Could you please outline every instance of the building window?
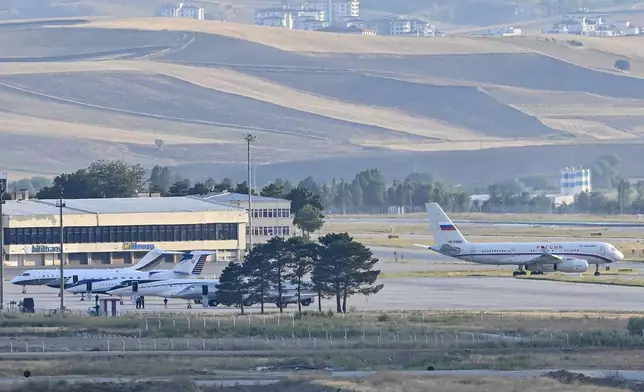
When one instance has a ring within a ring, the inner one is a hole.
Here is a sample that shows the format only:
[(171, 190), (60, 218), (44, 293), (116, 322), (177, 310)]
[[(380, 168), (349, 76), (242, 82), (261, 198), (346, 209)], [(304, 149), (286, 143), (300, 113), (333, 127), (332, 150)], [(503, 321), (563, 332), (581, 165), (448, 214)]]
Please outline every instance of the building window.
[[(238, 236), (239, 225), (235, 223), (211, 223), (209, 224), (185, 225), (158, 225), (86, 227), (64, 227), (63, 237), (66, 243), (109, 243), (132, 242), (165, 242), (215, 240), (236, 240)], [(49, 227), (45, 228), (4, 228), (4, 241), (6, 245), (53, 244), (60, 244), (60, 229), (56, 227)]]

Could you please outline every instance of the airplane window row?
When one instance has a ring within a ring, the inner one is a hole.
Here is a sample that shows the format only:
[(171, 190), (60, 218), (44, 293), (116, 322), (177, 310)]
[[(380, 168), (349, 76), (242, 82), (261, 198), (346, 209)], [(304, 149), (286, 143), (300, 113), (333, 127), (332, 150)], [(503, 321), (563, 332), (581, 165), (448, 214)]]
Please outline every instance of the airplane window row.
[[(211, 223), (209, 224), (169, 225), (160, 225), (77, 227), (64, 227), (64, 243), (102, 243), (125, 242), (164, 242), (218, 240), (236, 240), (238, 236), (238, 223)], [(60, 229), (55, 227), (46, 227), (44, 228), (4, 228), (4, 245), (35, 244), (60, 244)]]

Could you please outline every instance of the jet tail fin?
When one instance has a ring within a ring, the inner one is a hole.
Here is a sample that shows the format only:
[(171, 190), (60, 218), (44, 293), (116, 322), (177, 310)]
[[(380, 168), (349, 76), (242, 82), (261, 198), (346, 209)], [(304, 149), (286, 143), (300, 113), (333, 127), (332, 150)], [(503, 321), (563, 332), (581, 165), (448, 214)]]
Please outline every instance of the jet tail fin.
[(134, 265), (129, 268), (138, 271), (144, 272), (149, 270), (153, 268), (159, 264), (162, 260), (165, 254), (182, 254), (182, 252), (167, 251), (158, 248), (154, 248), (147, 253)]
[(180, 262), (171, 269), (175, 273), (185, 275), (200, 275), (202, 272), (206, 261), (208, 256), (216, 254), (212, 251), (193, 251), (184, 255), (184, 256)]
[(439, 246), (444, 244), (467, 243), (467, 241), (443, 210), (438, 203), (432, 202), (426, 204), (426, 209), (429, 217), (430, 229), (434, 237), (435, 244)]

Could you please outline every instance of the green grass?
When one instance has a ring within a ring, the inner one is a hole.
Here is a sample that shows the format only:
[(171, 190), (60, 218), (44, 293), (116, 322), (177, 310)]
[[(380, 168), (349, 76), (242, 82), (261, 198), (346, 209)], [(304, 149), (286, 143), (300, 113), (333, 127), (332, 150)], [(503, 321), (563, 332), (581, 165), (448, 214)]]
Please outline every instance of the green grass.
[(627, 279), (611, 278), (601, 277), (603, 276), (596, 277), (592, 275), (583, 275), (580, 277), (574, 277), (563, 275), (541, 275), (531, 276), (519, 276), (520, 279), (530, 279), (554, 281), (577, 283), (619, 286), (636, 287), (644, 287), (644, 279), (640, 278)]
[(439, 270), (417, 271), (386, 272), (380, 273), (380, 278), (408, 278), (412, 277), (425, 278), (436, 278), (459, 277), (477, 277), (484, 276), (488, 277), (497, 276), (502, 276), (504, 277), (511, 276), (512, 271), (508, 269), (504, 270), (487, 270), (484, 269), (480, 270), (457, 270), (447, 271)]
[[(481, 213), (447, 213), (452, 220), (496, 221), (531, 222), (541, 222), (545, 221), (562, 222), (570, 221), (573, 222), (596, 221), (605, 222), (640, 222), (644, 223), (644, 219), (640, 219), (635, 215), (617, 215), (583, 214), (531, 214), (527, 213), (515, 214), (511, 213), (503, 214)], [(427, 219), (427, 214), (424, 212), (400, 215), (384, 214), (350, 214), (344, 215), (336, 214), (328, 215), (329, 218), (352, 218), (375, 219), (406, 219), (410, 218), (419, 219)]]

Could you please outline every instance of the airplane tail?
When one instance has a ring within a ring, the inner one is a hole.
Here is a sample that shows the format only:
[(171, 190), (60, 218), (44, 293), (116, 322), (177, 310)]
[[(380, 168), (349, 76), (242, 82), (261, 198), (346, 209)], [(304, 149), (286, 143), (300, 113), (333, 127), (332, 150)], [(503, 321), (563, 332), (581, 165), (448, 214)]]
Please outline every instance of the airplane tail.
[(439, 247), (443, 245), (448, 245), (464, 243), (468, 242), (453, 223), (449, 217), (445, 213), (438, 203), (433, 202), (429, 203), (426, 203), (426, 208), (430, 223), (430, 229), (433, 235), (436, 247)]
[(198, 276), (202, 273), (207, 257), (215, 253), (211, 251), (192, 251), (192, 252), (185, 254), (181, 261), (171, 269), (175, 274), (190, 275), (194, 275)]
[(162, 249), (154, 248), (146, 254), (134, 265), (130, 268), (134, 270), (144, 272), (149, 270), (153, 268), (161, 262), (165, 254), (183, 254), (183, 252), (166, 251)]

